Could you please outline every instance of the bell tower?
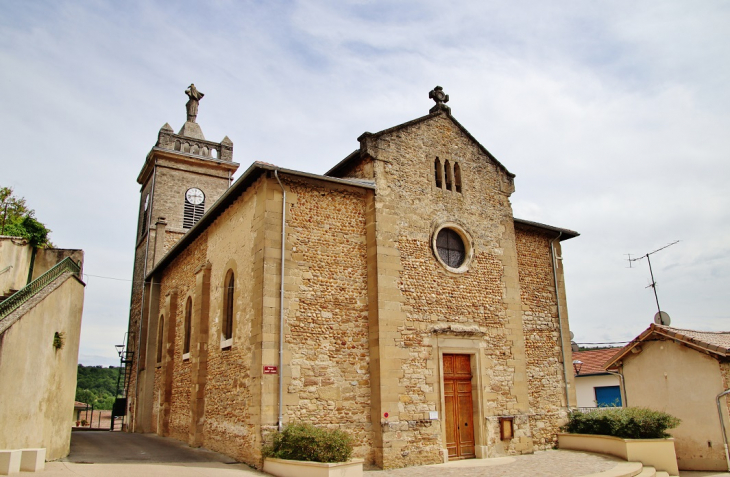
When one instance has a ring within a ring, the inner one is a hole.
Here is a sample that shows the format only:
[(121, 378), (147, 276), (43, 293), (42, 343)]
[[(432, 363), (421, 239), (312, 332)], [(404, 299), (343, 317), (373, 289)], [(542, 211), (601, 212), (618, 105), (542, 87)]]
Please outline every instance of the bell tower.
[(218, 143), (206, 140), (201, 128), (196, 121), (199, 103), (204, 95), (192, 84), (184, 91), (189, 99), (186, 105), (187, 119), (177, 134), (167, 122), (159, 131), (156, 144), (148, 154), (137, 181), (141, 186), (141, 190), (135, 247), (135, 256), (127, 347), (128, 355), (132, 361), (125, 384), (127, 392), (130, 431), (148, 432), (143, 423), (150, 421), (143, 416), (151, 410), (139, 408), (136, 404), (137, 393), (143, 392), (146, 370), (154, 375), (154, 364), (145, 352), (151, 321), (157, 321), (147, 316), (148, 305), (160, 291), (145, 280), (148, 273), (172, 246), (195, 225), (204, 214), (228, 188), (239, 164), (232, 161), (233, 144), (227, 136)]

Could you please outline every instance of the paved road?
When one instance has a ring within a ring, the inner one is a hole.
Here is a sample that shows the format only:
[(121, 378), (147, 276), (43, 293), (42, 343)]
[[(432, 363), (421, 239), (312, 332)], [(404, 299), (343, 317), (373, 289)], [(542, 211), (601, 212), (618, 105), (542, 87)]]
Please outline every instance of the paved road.
[[(62, 461), (47, 463), (43, 477), (125, 477), (132, 476), (173, 477), (260, 477), (269, 475), (238, 463), (226, 456), (204, 449), (194, 449), (179, 441), (150, 434), (136, 434), (102, 431), (73, 431), (70, 455)], [(522, 456), (478, 460), (474, 459), (433, 466), (413, 467), (388, 471), (372, 470), (364, 472), (367, 477), (579, 477), (611, 469), (622, 461), (612, 457), (581, 452), (554, 450)], [(680, 477), (730, 477), (730, 473), (706, 473), (682, 472)]]

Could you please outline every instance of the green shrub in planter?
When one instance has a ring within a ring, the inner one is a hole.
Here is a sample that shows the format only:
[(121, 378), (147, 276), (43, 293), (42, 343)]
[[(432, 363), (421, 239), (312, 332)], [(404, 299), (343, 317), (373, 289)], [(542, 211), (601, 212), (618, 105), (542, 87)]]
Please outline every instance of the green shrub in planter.
[(672, 437), (665, 431), (676, 427), (681, 423), (680, 419), (663, 412), (642, 408), (631, 407), (627, 408), (614, 408), (594, 411), (587, 413), (575, 412), (570, 415), (568, 424), (563, 427), (564, 431), (570, 433), (606, 435), (627, 439), (647, 439)]
[(274, 433), (271, 444), (267, 445), (263, 448), (263, 457), (269, 457), (283, 459), (331, 463), (348, 461), (352, 453), (352, 440), (348, 434), (339, 430), (330, 430), (319, 428), (309, 424), (290, 424), (283, 431)]

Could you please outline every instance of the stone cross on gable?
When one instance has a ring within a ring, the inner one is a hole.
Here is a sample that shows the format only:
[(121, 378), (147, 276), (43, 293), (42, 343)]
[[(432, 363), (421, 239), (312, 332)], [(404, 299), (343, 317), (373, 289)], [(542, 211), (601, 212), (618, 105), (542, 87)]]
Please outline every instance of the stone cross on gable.
[(437, 86), (429, 92), (429, 98), (434, 100), (436, 102), (435, 106), (430, 109), (428, 113), (433, 113), (439, 111), (445, 111), (448, 115), (450, 112), (450, 107), (445, 105), (449, 100), (449, 95), (444, 93), (442, 86)]

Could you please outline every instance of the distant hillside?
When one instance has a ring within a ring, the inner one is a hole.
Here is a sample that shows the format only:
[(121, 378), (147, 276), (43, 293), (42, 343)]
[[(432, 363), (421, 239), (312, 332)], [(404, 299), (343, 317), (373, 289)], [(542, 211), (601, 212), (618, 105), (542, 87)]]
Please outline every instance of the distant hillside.
[(78, 365), (77, 380), (76, 400), (91, 405), (96, 409), (111, 410), (114, 402), (120, 368), (86, 367), (88, 366)]

